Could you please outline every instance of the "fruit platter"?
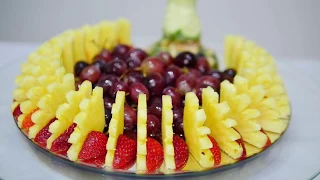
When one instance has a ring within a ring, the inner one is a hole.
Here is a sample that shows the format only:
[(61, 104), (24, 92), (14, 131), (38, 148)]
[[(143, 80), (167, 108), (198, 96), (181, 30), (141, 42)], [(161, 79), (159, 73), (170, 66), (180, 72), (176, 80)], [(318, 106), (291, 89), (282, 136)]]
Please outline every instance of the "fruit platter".
[(131, 43), (131, 23), (123, 18), (113, 21), (104, 21), (94, 25), (85, 25), (81, 28), (68, 30), (46, 41), (28, 56), (28, 60), (21, 65), (21, 74), (15, 78), (16, 87), (13, 93), (12, 114), (17, 126), (32, 144), (54, 157), (74, 165), (101, 173), (141, 176), (169, 176), (191, 174), (202, 172), (214, 173), (247, 162), (274, 145), (287, 129), (290, 121), (291, 110), (288, 96), (282, 79), (278, 72), (275, 59), (265, 49), (254, 42), (238, 35), (225, 36), (223, 61), (226, 68), (220, 69), (216, 52), (201, 44), (201, 28), (195, 8), (196, 0), (168, 0), (162, 38), (148, 47), (140, 48)]

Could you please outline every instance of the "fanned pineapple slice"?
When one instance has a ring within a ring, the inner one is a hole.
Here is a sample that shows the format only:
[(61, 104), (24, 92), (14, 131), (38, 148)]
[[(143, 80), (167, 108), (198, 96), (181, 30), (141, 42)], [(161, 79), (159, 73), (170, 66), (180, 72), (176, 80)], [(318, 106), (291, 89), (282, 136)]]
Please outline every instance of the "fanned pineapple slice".
[(125, 92), (123, 91), (118, 91), (116, 95), (115, 103), (113, 104), (112, 109), (112, 118), (109, 125), (109, 136), (108, 141), (106, 146), (107, 152), (105, 163), (106, 167), (112, 167), (114, 156), (119, 135), (123, 134), (124, 124), (124, 110), (125, 96)]
[(131, 33), (131, 27), (130, 23), (127, 19), (121, 18), (117, 21), (118, 40), (118, 43), (123, 44), (130, 45), (131, 43), (131, 37), (130, 39)]
[(117, 33), (117, 26), (116, 22), (108, 21), (104, 21), (100, 23), (100, 28), (99, 41), (99, 45), (100, 45), (106, 49), (110, 50), (114, 47), (115, 47), (118, 42)]
[(76, 161), (81, 150), (84, 142), (88, 135), (92, 131), (97, 131), (102, 132), (104, 128), (105, 124), (104, 112), (103, 93), (103, 89), (100, 87), (96, 87), (93, 91), (90, 99), (83, 99), (80, 104), (80, 112), (75, 116), (74, 121), (77, 125), (74, 130), (69, 139), (68, 142), (72, 144), (67, 153), (68, 158), (72, 161)]
[(173, 121), (172, 102), (171, 97), (167, 95), (163, 95), (165, 96), (162, 96), (162, 124), (161, 122), (162, 128), (161, 127), (162, 133), (162, 143), (164, 151), (164, 163), (166, 168), (170, 170), (172, 170), (176, 169), (174, 157), (173, 137), (173, 130), (172, 125)]
[(93, 58), (101, 49), (101, 48), (98, 43), (99, 43), (99, 30), (100, 32), (99, 26), (94, 26), (92, 27), (88, 26), (84, 26), (85, 36), (85, 42), (84, 40), (85, 45), (85, 49), (86, 59), (90, 62), (88, 63), (92, 63), (93, 59)]
[(214, 166), (214, 160), (212, 152), (210, 150), (213, 146), (213, 145), (208, 137), (209, 134), (211, 133), (209, 128), (203, 125), (206, 119), (206, 115), (204, 110), (199, 108), (199, 101), (197, 97), (193, 92), (188, 92), (185, 97), (184, 118), (183, 116), (184, 131), (186, 142), (190, 151), (192, 155), (203, 168), (209, 168)]
[(48, 93), (41, 97), (37, 105), (39, 109), (39, 110), (34, 113), (31, 118), (34, 124), (29, 130), (29, 138), (35, 138), (35, 137), (42, 128), (47, 125), (47, 124), (51, 119), (55, 118), (56, 112), (59, 106), (60, 105), (66, 102), (66, 99), (65, 94), (70, 91), (74, 90), (74, 78), (73, 74), (66, 74), (61, 77), (57, 77), (57, 79), (54, 83), (50, 84), (47, 88)]
[(75, 33), (73, 43), (73, 56), (75, 63), (81, 60), (85, 60), (86, 59), (85, 52), (85, 32), (83, 28), (76, 30)]
[(47, 143), (47, 148), (50, 149), (54, 140), (57, 138), (66, 130), (73, 124), (73, 121), (75, 117), (80, 111), (79, 105), (83, 99), (90, 98), (91, 96), (92, 90), (92, 86), (91, 82), (87, 81), (84, 81), (79, 87), (79, 91), (70, 91), (65, 94), (67, 102), (59, 106), (56, 112), (56, 116), (57, 120), (52, 123), (49, 127), (49, 132), (53, 134), (48, 138)]
[(237, 125), (236, 121), (227, 117), (227, 113), (231, 110), (226, 102), (219, 103), (219, 95), (211, 87), (207, 87), (202, 90), (202, 106), (206, 113), (207, 121), (206, 119), (205, 124), (211, 131), (211, 136), (216, 140), (219, 145), (219, 147), (231, 157), (234, 159), (240, 158), (243, 152), (242, 146), (235, 141), (241, 138), (238, 132), (232, 128)]
[(220, 92), (221, 97), (220, 98), (220, 102), (227, 102), (230, 107), (230, 113), (228, 113), (227, 118), (234, 119), (238, 123), (234, 127), (240, 134), (244, 141), (257, 147), (262, 149), (266, 145), (268, 138), (264, 133), (259, 130), (261, 130), (261, 126), (257, 120), (257, 119), (261, 114), (259, 110), (250, 107), (252, 100), (247, 93), (240, 94), (235, 86), (226, 80), (226, 81), (222, 82)]
[(147, 151), (146, 147), (147, 135), (147, 127), (146, 129), (147, 121), (147, 102), (146, 95), (144, 94), (140, 94), (138, 98), (137, 121), (137, 152), (136, 169), (137, 173), (141, 173), (146, 171), (147, 170), (146, 165), (146, 159)]

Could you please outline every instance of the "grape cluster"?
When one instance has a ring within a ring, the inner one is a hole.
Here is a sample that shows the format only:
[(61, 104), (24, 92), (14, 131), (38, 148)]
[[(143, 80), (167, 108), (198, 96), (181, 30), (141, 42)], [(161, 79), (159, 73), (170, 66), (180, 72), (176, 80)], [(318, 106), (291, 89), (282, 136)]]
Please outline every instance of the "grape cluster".
[(187, 92), (194, 92), (201, 101), (202, 89), (209, 86), (219, 92), (220, 88), (220, 83), (225, 80), (232, 82), (237, 72), (231, 68), (221, 72), (215, 69), (211, 69), (205, 56), (196, 56), (190, 52), (183, 52), (179, 54), (174, 58), (168, 52), (162, 52), (154, 56), (149, 56), (144, 50), (124, 45), (118, 45), (111, 51), (104, 49), (94, 57), (92, 65), (82, 61), (77, 62), (74, 69), (74, 73), (78, 80), (76, 82), (76, 90), (83, 81), (87, 80), (96, 86), (102, 87), (104, 92), (104, 101), (106, 116), (106, 123), (108, 124), (111, 118), (110, 111), (116, 95), (117, 91), (122, 91), (126, 92), (126, 99), (124, 123), (125, 130), (132, 131), (136, 131), (137, 117), (136, 109), (138, 101), (139, 94), (146, 94), (148, 103), (147, 132), (148, 136), (157, 137), (161, 136), (162, 95), (168, 95), (172, 97), (173, 111), (173, 125), (174, 133), (183, 137), (183, 115), (184, 97)]

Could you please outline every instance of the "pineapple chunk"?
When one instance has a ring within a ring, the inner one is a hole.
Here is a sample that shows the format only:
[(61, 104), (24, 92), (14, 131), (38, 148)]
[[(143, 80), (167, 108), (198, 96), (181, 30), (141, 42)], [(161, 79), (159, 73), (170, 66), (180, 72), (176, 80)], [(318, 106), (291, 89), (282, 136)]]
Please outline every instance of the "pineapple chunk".
[(90, 64), (91, 62), (92, 64), (93, 58), (94, 56), (98, 54), (98, 53), (101, 49), (101, 47), (99, 47), (99, 30), (100, 32), (99, 26), (89, 27), (91, 26), (84, 26), (85, 36), (85, 48), (86, 58)]
[(73, 51), (73, 47), (74, 31), (70, 30), (69, 30), (63, 33), (63, 35), (62, 44), (63, 42), (63, 48), (62, 55), (64, 67), (66, 68), (67, 73), (74, 73), (74, 67), (75, 63), (74, 62)]
[(240, 158), (243, 152), (242, 146), (237, 143), (236, 140), (241, 138), (238, 132), (232, 128), (238, 124), (235, 120), (227, 118), (227, 114), (231, 110), (226, 102), (219, 103), (219, 96), (210, 86), (202, 90), (202, 102), (203, 100), (202, 106), (206, 113), (207, 119), (204, 125), (211, 129), (211, 136), (216, 140), (219, 145), (219, 147), (231, 157), (234, 159)]
[(78, 91), (71, 91), (67, 92), (65, 96), (67, 101), (66, 103), (60, 105), (57, 110), (56, 112), (56, 116), (57, 120), (52, 123), (49, 127), (49, 132), (53, 134), (48, 138), (47, 143), (47, 148), (50, 149), (54, 140), (59, 137), (62, 133), (72, 125), (75, 117), (80, 111), (79, 105), (83, 99), (90, 98), (91, 96), (92, 91), (92, 87), (91, 82), (87, 81), (84, 81), (80, 86)]
[(236, 162), (238, 161), (234, 159), (229, 156), (223, 151), (221, 151), (221, 160), (220, 164), (221, 166), (235, 163)]
[(86, 59), (85, 52), (85, 33), (83, 28), (80, 29), (75, 31), (75, 33), (73, 43), (73, 58), (75, 62), (73, 63), (75, 63), (81, 60), (85, 60)]
[(101, 23), (100, 24), (99, 45), (100, 45), (106, 49), (110, 50), (118, 43), (117, 36), (116, 24), (115, 22), (111, 22), (105, 21)]
[(60, 75), (61, 77), (56, 79), (58, 80), (47, 87), (48, 94), (46, 94), (40, 98), (39, 102), (37, 104), (39, 110), (34, 113), (31, 118), (34, 123), (35, 123), (29, 130), (29, 138), (35, 138), (35, 137), (40, 130), (44, 128), (51, 119), (55, 118), (56, 112), (59, 106), (60, 105), (66, 102), (65, 94), (70, 91), (74, 90), (74, 78), (73, 74), (68, 74), (64, 75)]
[(253, 155), (257, 154), (263, 150), (260, 148), (258, 148), (249, 144), (245, 142), (244, 141), (244, 145), (246, 149), (246, 153), (247, 157), (253, 156)]
[(232, 49), (235, 37), (236, 36), (230, 35), (226, 36), (226, 37), (224, 41), (224, 49), (225, 49), (224, 53), (224, 57), (225, 65), (229, 68), (233, 67), (232, 66), (231, 57), (232, 53)]
[(84, 142), (88, 135), (92, 131), (97, 131), (102, 132), (105, 126), (104, 110), (103, 93), (103, 89), (100, 87), (96, 87), (93, 91), (90, 99), (83, 99), (79, 105), (80, 111), (75, 117), (74, 121), (77, 125), (70, 137), (68, 142), (72, 144), (67, 153), (68, 158), (72, 161), (76, 161), (78, 159), (78, 155), (82, 148)]
[(117, 22), (118, 39), (118, 43), (123, 44), (130, 45), (131, 43), (131, 26), (129, 21), (123, 18), (120, 18)]
[(116, 95), (115, 103), (113, 104), (112, 109), (112, 118), (109, 125), (109, 136), (108, 141), (106, 146), (107, 152), (105, 163), (106, 167), (112, 167), (113, 162), (114, 158), (114, 154), (116, 149), (117, 142), (119, 135), (123, 134), (124, 124), (124, 110), (125, 96), (125, 92), (123, 91), (118, 91)]
[(167, 95), (166, 95), (162, 96), (162, 141), (164, 152), (164, 163), (166, 168), (170, 170), (174, 170), (176, 168), (175, 165), (174, 155), (173, 138), (173, 130), (172, 125), (173, 121), (172, 102), (171, 97)]
[(184, 115), (183, 119), (185, 138), (186, 138), (186, 142), (192, 155), (203, 168), (209, 168), (214, 166), (214, 162), (213, 155), (210, 150), (213, 146), (207, 135), (211, 133), (209, 128), (203, 125), (206, 119), (206, 115), (203, 109), (199, 109), (199, 101), (197, 97), (192, 91), (186, 94), (185, 100)]
[(274, 133), (266, 131), (265, 132), (269, 138), (271, 142), (272, 143), (273, 143), (278, 139), (279, 139), (281, 135), (277, 133)]
[(146, 148), (147, 134), (147, 130), (146, 126), (147, 122), (147, 104), (146, 95), (144, 94), (140, 94), (138, 99), (137, 122), (137, 155), (136, 166), (137, 173), (140, 173), (146, 171), (146, 158), (147, 152)]

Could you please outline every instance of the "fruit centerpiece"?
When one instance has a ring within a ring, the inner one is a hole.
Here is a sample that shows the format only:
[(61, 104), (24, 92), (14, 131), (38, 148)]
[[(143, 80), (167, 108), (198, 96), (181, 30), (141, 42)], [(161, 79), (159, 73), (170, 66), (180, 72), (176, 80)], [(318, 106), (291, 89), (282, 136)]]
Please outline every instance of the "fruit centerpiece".
[(164, 37), (152, 47), (149, 52), (130, 44), (130, 23), (124, 19), (99, 23), (93, 26), (87, 25), (79, 29), (69, 30), (51, 39), (40, 46), (37, 51), (31, 53), (27, 62), (21, 66), (22, 73), (16, 79), (17, 88), (13, 92), (12, 114), (22, 132), (36, 144), (51, 153), (81, 165), (103, 169), (107, 172), (119, 171), (125, 173), (150, 174), (170, 174), (201, 171), (218, 168), (244, 160), (266, 149), (279, 138), (288, 126), (290, 113), (289, 100), (272, 56), (265, 50), (253, 42), (239, 36), (227, 36), (225, 40), (225, 61), (227, 68), (223, 71), (217, 70), (217, 61), (213, 53), (209, 53), (200, 43), (200, 26), (195, 10), (195, 0), (169, 0), (164, 26)]

